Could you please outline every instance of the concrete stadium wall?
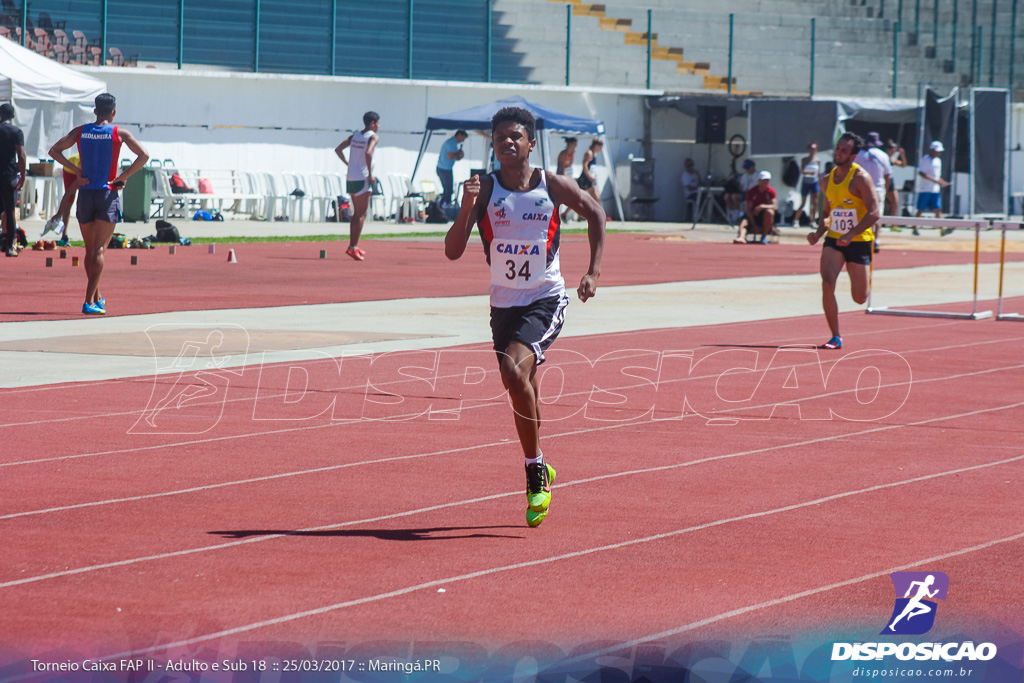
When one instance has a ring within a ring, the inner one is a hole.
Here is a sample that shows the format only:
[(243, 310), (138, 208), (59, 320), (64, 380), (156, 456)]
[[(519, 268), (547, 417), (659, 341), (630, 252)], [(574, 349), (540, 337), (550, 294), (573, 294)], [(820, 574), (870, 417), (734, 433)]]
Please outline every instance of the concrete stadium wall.
[[(604, 120), (610, 158), (639, 153), (643, 127), (643, 100), (648, 91), (599, 91), (556, 87), (259, 74), (94, 67), (81, 69), (105, 80), (118, 102), (117, 123), (131, 127), (154, 158), (171, 159), (180, 167), (292, 172), (345, 172), (345, 166), (335, 157), (334, 148), (353, 131), (362, 129), (362, 114), (369, 109), (381, 115), (381, 140), (375, 160), (376, 173), (411, 174), (428, 116), (449, 113), (514, 95), (572, 114)], [(465, 144), (467, 159), (455, 165), (456, 182), (467, 178), (469, 170), (483, 165), (485, 139), (473, 134)], [(417, 177), (433, 178), (439, 147), (448, 135), (435, 134)], [(560, 137), (552, 139), (552, 159), (563, 146)], [(588, 140), (582, 138), (577, 159), (578, 164)], [(607, 177), (607, 169), (600, 170), (602, 179)]]
[[(466, 108), (516, 94), (561, 111), (605, 120), (608, 154), (613, 166), (628, 166), (628, 155), (642, 156), (644, 98), (648, 91), (624, 91), (538, 86), (401, 81), (325, 77), (152, 70), (95, 67), (84, 69), (104, 79), (118, 99), (118, 124), (129, 126), (156, 159), (172, 159), (181, 167), (290, 172), (344, 172), (345, 168), (333, 153), (335, 145), (360, 126), (363, 112), (372, 108), (382, 115), (381, 141), (375, 167), (378, 173), (411, 173), (419, 148), (426, 117)], [(731, 158), (723, 145), (710, 146), (684, 142), (695, 138), (695, 119), (667, 107), (651, 111), (652, 156), (655, 160), (655, 219), (663, 221), (679, 221), (684, 213), (679, 182), (685, 157), (693, 157), (701, 174), (709, 173), (717, 181), (729, 174)], [(1024, 150), (1016, 150), (1024, 140), (1024, 105), (1014, 105), (1011, 136), (1013, 192), (1024, 192)], [(465, 145), (467, 160), (456, 164), (456, 182), (467, 179), (469, 170), (483, 165), (485, 138), (472, 134)], [(418, 177), (433, 179), (438, 150), (446, 135), (435, 135)], [(596, 171), (602, 183), (606, 209), (612, 210), (612, 192), (607, 180), (611, 172), (600, 159)], [(758, 159), (758, 166), (778, 178), (782, 170), (781, 159)], [(747, 137), (746, 118), (733, 118), (727, 124), (727, 138), (738, 132)], [(588, 140), (583, 138), (576, 159), (576, 174)], [(552, 139), (552, 158), (562, 147), (560, 137)]]

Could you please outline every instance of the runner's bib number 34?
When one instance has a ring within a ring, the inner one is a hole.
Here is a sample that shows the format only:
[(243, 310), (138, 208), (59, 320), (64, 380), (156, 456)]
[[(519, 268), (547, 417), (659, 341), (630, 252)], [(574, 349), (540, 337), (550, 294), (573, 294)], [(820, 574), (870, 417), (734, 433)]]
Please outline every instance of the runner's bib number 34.
[(833, 209), (831, 212), (831, 218), (830, 231), (844, 235), (853, 230), (858, 223), (855, 209)]
[(492, 283), (499, 286), (516, 289), (532, 289), (541, 285), (544, 279), (546, 263), (546, 240), (510, 240), (494, 239), (491, 243), (491, 251), (490, 266)]

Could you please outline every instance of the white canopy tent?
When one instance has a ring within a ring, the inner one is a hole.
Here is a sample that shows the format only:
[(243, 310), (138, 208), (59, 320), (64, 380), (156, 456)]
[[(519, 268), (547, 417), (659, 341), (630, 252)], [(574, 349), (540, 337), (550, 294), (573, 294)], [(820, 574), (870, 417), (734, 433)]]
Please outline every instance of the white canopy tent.
[(103, 81), (64, 66), (23, 47), (8, 39), (0, 38), (0, 100), (13, 102), (16, 113), (15, 124), (24, 131), (26, 151), (29, 157), (45, 157), (54, 142), (74, 127), (93, 121), (94, 98), (107, 89)]

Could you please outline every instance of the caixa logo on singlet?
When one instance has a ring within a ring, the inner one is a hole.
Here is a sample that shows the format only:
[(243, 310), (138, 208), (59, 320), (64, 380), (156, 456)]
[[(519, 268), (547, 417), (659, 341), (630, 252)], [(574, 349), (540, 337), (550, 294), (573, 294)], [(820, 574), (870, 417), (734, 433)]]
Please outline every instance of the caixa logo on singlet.
[(525, 244), (525, 245), (510, 243), (498, 243), (496, 246), (497, 251), (500, 253), (516, 255), (537, 255), (541, 253), (538, 245), (532, 244)]
[(535, 213), (527, 212), (522, 215), (522, 220), (529, 221), (539, 221), (546, 222), (550, 220), (550, 215), (546, 213)]

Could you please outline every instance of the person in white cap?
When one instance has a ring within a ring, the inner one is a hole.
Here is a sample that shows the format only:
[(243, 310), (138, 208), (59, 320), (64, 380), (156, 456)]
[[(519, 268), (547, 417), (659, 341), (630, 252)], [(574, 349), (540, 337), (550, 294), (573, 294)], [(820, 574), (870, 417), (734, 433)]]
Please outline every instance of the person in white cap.
[[(871, 176), (879, 202), (880, 209), (885, 206), (887, 194), (892, 206), (899, 206), (892, 184), (892, 177), (891, 160), (881, 149), (882, 144), (879, 134), (875, 132), (869, 132), (865, 138), (865, 148), (860, 150), (855, 159), (855, 163), (866, 171)], [(876, 227), (874, 231), (874, 240), (873, 250), (876, 254), (879, 249), (878, 236), (879, 231)]]
[(777, 207), (777, 198), (776, 191), (770, 187), (771, 173), (767, 171), (759, 171), (757, 184), (749, 189), (746, 194), (746, 209), (747, 225), (745, 229), (741, 226), (742, 234), (733, 241), (739, 244), (745, 243), (745, 236), (748, 231), (761, 236), (753, 243), (767, 244), (767, 236), (773, 233), (775, 214)]
[[(948, 186), (949, 182), (942, 178), (942, 161), (940, 156), (944, 149), (943, 144), (939, 141), (934, 141), (930, 144), (928, 154), (920, 160), (918, 167), (917, 189), (918, 195), (916, 216), (920, 217), (924, 211), (934, 211), (936, 218), (942, 218), (942, 211), (941, 188)], [(914, 234), (920, 234), (915, 227)]]

